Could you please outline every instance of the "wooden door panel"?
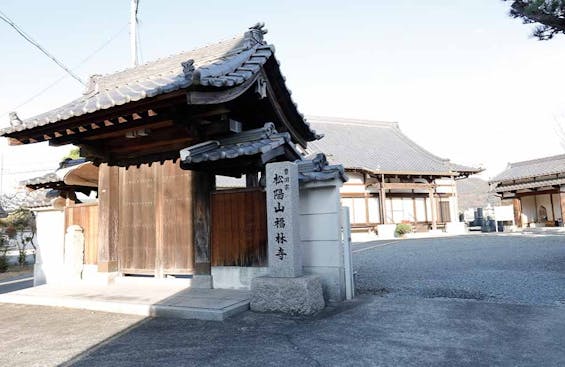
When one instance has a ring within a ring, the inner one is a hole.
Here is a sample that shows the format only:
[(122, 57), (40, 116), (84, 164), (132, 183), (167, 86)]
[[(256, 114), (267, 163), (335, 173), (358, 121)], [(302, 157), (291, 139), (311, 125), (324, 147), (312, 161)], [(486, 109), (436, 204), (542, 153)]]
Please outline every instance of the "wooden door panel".
[(213, 192), (211, 200), (211, 240), (212, 266), (266, 266), (267, 233), (266, 214), (266, 202), (265, 193), (259, 189), (246, 189), (244, 190), (226, 190)]

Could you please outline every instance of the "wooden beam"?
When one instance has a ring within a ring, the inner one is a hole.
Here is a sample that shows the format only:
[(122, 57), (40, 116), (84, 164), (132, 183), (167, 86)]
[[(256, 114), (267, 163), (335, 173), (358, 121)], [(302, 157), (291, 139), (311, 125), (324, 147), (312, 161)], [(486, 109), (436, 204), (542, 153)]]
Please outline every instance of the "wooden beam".
[(271, 83), (268, 78), (265, 72), (261, 70), (261, 74), (266, 84), (267, 96), (272, 106), (277, 117), (285, 127), (292, 136), (302, 147), (306, 148), (307, 143), (297, 131), (288, 119), (279, 101)]
[(520, 198), (513, 198), (513, 203), (514, 219), (515, 223), (518, 227), (522, 227), (522, 209), (521, 202)]
[(167, 123), (172, 124), (171, 119), (163, 115), (159, 114), (143, 119), (131, 120), (130, 122), (121, 124), (116, 121), (105, 120), (100, 122), (90, 123), (90, 129), (87, 131), (81, 132), (77, 129), (77, 133), (73, 135), (61, 137), (57, 137), (48, 143), (52, 146), (59, 146), (72, 143), (76, 144), (82, 140), (97, 140), (106, 138), (115, 134), (119, 135), (129, 130), (133, 130), (147, 127), (152, 124), (164, 121), (170, 121)]
[(28, 130), (18, 131), (8, 134), (7, 137), (22, 141), (26, 139), (31, 135), (48, 134), (53, 134), (54, 130), (60, 131), (69, 128), (75, 128), (83, 125), (115, 118), (119, 116), (125, 116), (149, 110), (157, 111), (161, 108), (165, 108), (170, 107), (176, 104), (181, 104), (185, 101), (186, 95), (186, 90), (179, 90), (150, 98), (146, 98), (136, 102), (132, 102), (106, 109), (101, 110), (91, 113), (87, 113), (80, 116), (72, 117), (66, 120), (40, 126)]
[(559, 189), (559, 205), (561, 208), (561, 225), (565, 226), (565, 186), (562, 186), (560, 191)]
[(100, 140), (117, 137), (125, 137), (126, 133), (142, 129), (149, 129), (153, 130), (160, 129), (173, 126), (172, 120), (165, 120), (160, 122), (154, 123), (148, 123), (134, 126), (134, 127), (125, 128), (124, 126), (117, 126), (109, 131), (111, 129), (105, 129), (98, 134), (89, 134), (85, 138), (81, 137), (81, 140), (89, 141), (93, 141)]
[(429, 197), (431, 209), (432, 221), (432, 230), (437, 230), (437, 206), (434, 194), (434, 190), (433, 189), (429, 189)]
[(382, 175), (381, 178), (381, 185), (379, 199), (380, 197), (381, 220), (380, 220), (382, 224), (388, 224), (386, 209), (386, 191), (384, 187), (385, 182), (384, 181), (384, 175)]
[(413, 190), (429, 190), (435, 187), (436, 186), (432, 184), (416, 183), (383, 183), (384, 188), (387, 189), (392, 189)]

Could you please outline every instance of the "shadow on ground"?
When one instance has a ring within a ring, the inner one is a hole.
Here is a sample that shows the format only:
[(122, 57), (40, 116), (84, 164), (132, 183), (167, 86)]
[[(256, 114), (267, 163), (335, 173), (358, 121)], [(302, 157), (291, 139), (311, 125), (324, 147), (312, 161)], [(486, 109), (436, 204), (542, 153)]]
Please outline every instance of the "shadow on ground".
[(334, 307), (313, 318), (300, 318), (248, 312), (222, 322), (150, 318), (105, 341), (67, 362), (62, 366), (133, 366), (148, 365), (171, 366), (238, 366), (370, 366), (389, 365), (412, 366), (430, 365), (439, 366), (541, 366), (558, 366), (565, 358), (565, 308), (558, 306), (539, 306), (496, 304), (466, 300), (426, 299), (414, 297), (398, 297), (392, 298), (367, 295), (338, 307)]

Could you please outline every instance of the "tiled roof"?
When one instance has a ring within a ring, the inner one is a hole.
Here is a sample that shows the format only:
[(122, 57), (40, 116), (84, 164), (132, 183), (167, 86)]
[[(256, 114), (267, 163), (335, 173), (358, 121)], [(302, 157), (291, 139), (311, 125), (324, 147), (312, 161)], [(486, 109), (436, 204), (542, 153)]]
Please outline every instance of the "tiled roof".
[[(262, 24), (257, 24), (242, 35), (218, 43), (153, 61), (145, 64), (108, 75), (95, 75), (90, 78), (89, 85), (83, 96), (58, 108), (22, 121), (14, 112), (10, 114), (10, 126), (0, 130), (0, 136), (54, 123), (101, 110), (194, 86), (214, 88), (223, 88), (239, 85), (258, 74), (261, 68), (274, 53), (274, 47), (263, 40), (263, 36), (266, 32)], [(310, 131), (311, 135), (316, 136), (314, 131)]]
[[(68, 159), (61, 162), (59, 167), (57, 170), (38, 177), (31, 178), (20, 182), (20, 185), (35, 189), (42, 187), (63, 186), (66, 175), (83, 166), (92, 164), (92, 162), (87, 161), (83, 158), (74, 160)], [(52, 185), (57, 183), (59, 185)], [(92, 186), (95, 187), (94, 183)]]
[(349, 180), (345, 174), (343, 165), (329, 165), (326, 156), (322, 153), (315, 154), (315, 156), (295, 162), (298, 166), (299, 180), (301, 182), (326, 181), (335, 179), (339, 179), (343, 182)]
[(63, 180), (54, 172), (51, 172), (44, 175), (28, 179), (20, 182), (21, 185), (30, 187), (33, 186), (58, 182)]
[(454, 164), (447, 159), (443, 159), (432, 154), (404, 135), (396, 122), (373, 121), (310, 116), (308, 120), (311, 125), (318, 132), (324, 134), (323, 138), (309, 145), (314, 151), (325, 152), (330, 162), (340, 163), (348, 169), (362, 169), (372, 172), (395, 173), (409, 173), (436, 174), (441, 175), (478, 173), (481, 169)]
[(294, 150), (295, 156), (299, 158), (300, 154), (297, 150), (296, 152), (289, 133), (277, 133), (274, 124), (268, 123), (262, 128), (244, 131), (233, 136), (219, 140), (214, 140), (201, 143), (184, 149), (180, 151), (181, 166), (225, 159), (233, 159), (242, 156), (248, 156), (267, 153), (277, 148), (286, 144), (289, 148)]
[(501, 185), (496, 187), (491, 191), (498, 192), (503, 192), (535, 188), (549, 187), (559, 185), (565, 185), (565, 178), (557, 178), (559, 179), (554, 179), (528, 182), (516, 184), (506, 185)]
[(512, 163), (509, 163), (506, 169), (491, 180), (491, 183), (521, 179), (532, 178), (542, 176), (558, 174), (565, 174), (565, 154), (563, 155), (558, 155), (531, 160)]

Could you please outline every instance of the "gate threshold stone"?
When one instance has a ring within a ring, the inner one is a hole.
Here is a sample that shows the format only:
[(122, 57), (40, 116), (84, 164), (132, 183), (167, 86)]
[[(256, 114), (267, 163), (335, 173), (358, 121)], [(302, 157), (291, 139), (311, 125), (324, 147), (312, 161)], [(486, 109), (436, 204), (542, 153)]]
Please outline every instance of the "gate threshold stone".
[(178, 283), (150, 282), (118, 282), (107, 285), (95, 285), (79, 282), (68, 285), (52, 285), (48, 284), (4, 294), (0, 294), (0, 303), (9, 303), (63, 307), (155, 317), (166, 317), (220, 321), (249, 309), (250, 291), (225, 289), (202, 289), (190, 288), (185, 284)]

